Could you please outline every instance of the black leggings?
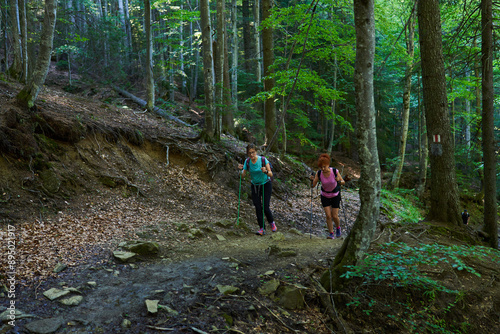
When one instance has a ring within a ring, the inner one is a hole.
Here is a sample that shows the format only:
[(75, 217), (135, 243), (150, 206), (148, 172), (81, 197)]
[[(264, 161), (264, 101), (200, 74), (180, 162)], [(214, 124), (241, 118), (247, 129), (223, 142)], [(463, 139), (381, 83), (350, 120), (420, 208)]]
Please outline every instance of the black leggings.
[(272, 213), (270, 209), (270, 201), (272, 190), (272, 183), (273, 182), (269, 181), (263, 185), (257, 185), (251, 184), (251, 194), (253, 203), (256, 209), (256, 213), (258, 222), (260, 228), (264, 228), (263, 211), (261, 197), (262, 199), (262, 190), (264, 190), (264, 212), (266, 217), (269, 224), (273, 222), (273, 217)]

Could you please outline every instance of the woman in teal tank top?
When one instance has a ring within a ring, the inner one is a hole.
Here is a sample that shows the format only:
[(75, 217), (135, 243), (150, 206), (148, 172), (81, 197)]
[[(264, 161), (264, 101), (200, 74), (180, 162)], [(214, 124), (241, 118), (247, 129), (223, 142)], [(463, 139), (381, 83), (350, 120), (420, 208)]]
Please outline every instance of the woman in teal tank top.
[(256, 210), (257, 219), (260, 229), (255, 233), (258, 235), (265, 235), (265, 229), (264, 214), (267, 219), (269, 225), (273, 232), (277, 231), (276, 225), (273, 219), (272, 213), (270, 209), (270, 200), (272, 192), (272, 184), (271, 177), (273, 176), (269, 161), (264, 157), (257, 155), (255, 144), (249, 144), (247, 147), (247, 154), (248, 158), (243, 165), (239, 163), (238, 168), (242, 170), (242, 178), (249, 172), (251, 180), (251, 192), (252, 200)]

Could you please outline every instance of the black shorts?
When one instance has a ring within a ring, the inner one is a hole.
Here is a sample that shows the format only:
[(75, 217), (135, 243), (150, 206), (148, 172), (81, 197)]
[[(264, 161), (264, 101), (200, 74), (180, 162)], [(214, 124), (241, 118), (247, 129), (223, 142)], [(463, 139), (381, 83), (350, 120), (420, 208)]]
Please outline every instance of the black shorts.
[(321, 195), (321, 202), (323, 207), (326, 207), (330, 206), (333, 208), (339, 208), (340, 206), (341, 195), (340, 194), (336, 196), (331, 198), (323, 197), (325, 196)]

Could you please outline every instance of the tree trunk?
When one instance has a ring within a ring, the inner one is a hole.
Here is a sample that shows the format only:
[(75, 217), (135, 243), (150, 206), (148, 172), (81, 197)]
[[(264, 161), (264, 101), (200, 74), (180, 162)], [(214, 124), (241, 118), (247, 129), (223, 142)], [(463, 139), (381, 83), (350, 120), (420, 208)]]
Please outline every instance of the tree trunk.
[(441, 29), (441, 21), (438, 0), (419, 0), (418, 5), (418, 14), (421, 55), (423, 90), (424, 105), (427, 125), (427, 137), (430, 142), (437, 141), (431, 144), (430, 160), (431, 172), (431, 205), (428, 219), (460, 225), (462, 224), (459, 214), (458, 199), (458, 188), (456, 183), (454, 150), (450, 127), (450, 121), (448, 115), (445, 74), (442, 50)]
[(418, 86), (418, 99), (419, 121), (419, 177), (419, 183), (417, 187), (417, 193), (419, 198), (422, 198), (425, 191), (427, 174), (428, 158), (428, 143), (426, 130), (425, 123), (426, 125), (425, 112), (421, 106), (420, 89), (420, 80)]
[(203, 136), (206, 140), (211, 141), (214, 139), (215, 132), (214, 131), (214, 79), (213, 75), (214, 71), (212, 44), (209, 1), (207, 0), (200, 0), (200, 14), (202, 30), (202, 40), (203, 58), (205, 105), (205, 127)]
[(127, 43), (126, 45), (128, 49), (127, 53), (128, 55), (132, 48), (132, 36), (130, 19), (129, 10), (129, 2), (128, 0), (124, 0), (124, 12), (125, 28), (127, 39)]
[[(336, 118), (335, 114), (336, 106), (336, 99), (335, 99), (331, 101), (331, 118), (332, 116), (331, 123), (331, 128), (330, 137), (328, 141), (328, 145), (327, 152), (329, 152), (330, 156), (332, 155), (333, 151), (333, 145), (335, 130), (335, 124)], [(337, 55), (335, 52), (334, 59), (334, 71), (333, 84), (333, 88), (336, 92), (337, 88), (337, 70), (338, 72), (337, 63)]]
[(23, 83), (27, 83), (28, 77), (28, 44), (27, 27), (26, 0), (19, 0), (18, 4), (19, 6), (20, 29), (21, 39), (21, 51), (22, 61), (21, 82)]
[(253, 50), (252, 43), (253, 33), (251, 25), (250, 9), (249, 0), (242, 0), (242, 5), (243, 27), (243, 46), (244, 66), (245, 72), (250, 73), (252, 72), (251, 60), (254, 56), (254, 52)]
[(151, 5), (150, 0), (145, 0), (145, 22), (146, 44), (147, 51), (146, 56), (146, 87), (147, 103), (146, 107), (149, 112), (151, 112), (154, 110), (155, 100), (155, 88), (153, 70), (153, 43), (151, 27)]
[(216, 70), (215, 71), (216, 76), (215, 83), (215, 89), (216, 119), (217, 121), (215, 131), (215, 139), (219, 140), (222, 130), (222, 118), (225, 113), (224, 98), (224, 63), (225, 55), (224, 48), (226, 36), (225, 25), (225, 0), (217, 0), (217, 41), (216, 54), (214, 57)]
[(55, 28), (57, 7), (57, 0), (45, 0), (45, 7), (44, 5), (45, 12), (40, 40), (39, 54), (38, 55), (34, 71), (29, 81), (19, 93), (16, 97), (19, 104), (24, 107), (32, 108), (34, 105), (40, 90), (44, 84), (47, 73), (49, 69), (53, 44), (54, 28)]
[(224, 66), (223, 77), (224, 81), (223, 94), (223, 99), (224, 99), (223, 103), (224, 107), (223, 122), (223, 129), (225, 133), (229, 134), (234, 135), (234, 128), (233, 107), (231, 104), (231, 90), (229, 74), (230, 70), (229, 69), (229, 59), (228, 54), (227, 37), (225, 40), (224, 54), (225, 52), (224, 59)]
[(12, 64), (10, 67), (9, 75), (13, 77), (18, 80), (22, 71), (22, 57), (20, 35), (20, 28), (19, 17), (18, 0), (10, 0), (9, 2), (10, 6), (11, 30), (12, 39), (13, 43), (14, 59)]
[(232, 26), (232, 55), (231, 86), (231, 97), (232, 107), (236, 110), (238, 107), (238, 95), (237, 97), (238, 89), (238, 37), (237, 14), (237, 0), (232, 0), (231, 16)]
[(484, 169), (484, 228), (488, 236), (489, 245), (493, 248), (498, 250), (498, 228), (497, 219), (496, 190), (496, 171), (497, 157), (495, 153), (494, 118), (493, 59), (493, 29), (492, 0), (481, 0), (482, 26), (482, 45), (481, 49), (482, 57), (482, 117)]
[(355, 83), (355, 97), (356, 111), (358, 116), (357, 123), (358, 150), (361, 169), (360, 188), (359, 192), (361, 204), (360, 209), (352, 230), (344, 242), (329, 271), (325, 272), (320, 281), (327, 291), (332, 291), (340, 282), (340, 275), (346, 271), (345, 265), (356, 265), (364, 256), (370, 245), (379, 215), (381, 184), (376, 134), (375, 110), (373, 88), (373, 70), (375, 47), (374, 0), (354, 0), (354, 9), (356, 36), (356, 54), (354, 79)]
[[(262, 30), (264, 74), (266, 78), (264, 81), (264, 90), (270, 94), (274, 88), (275, 82), (274, 78), (270, 77), (275, 73), (271, 68), (274, 62), (273, 45), (273, 28), (268, 27)], [(274, 99), (275, 98), (271, 97), (265, 100), (264, 112), (265, 124), (266, 143), (268, 146), (276, 130), (277, 125), (276, 120), (276, 109)], [(262, 19), (265, 20), (269, 18), (271, 14), (272, 0), (263, 0), (262, 4), (263, 12)], [(278, 145), (276, 140), (272, 143), (272, 147), (267, 147), (267, 151), (277, 152)]]
[[(254, 58), (252, 65), (255, 71), (255, 80), (260, 83), (262, 80), (262, 65), (261, 60), (263, 57), (261, 49), (261, 34), (259, 30), (260, 24), (260, 0), (255, 0), (254, 5), (254, 27), (253, 31), (255, 47)], [(269, 2), (269, 6), (271, 6), (271, 2), (268, 0), (264, 1)], [(263, 39), (264, 32), (262, 32), (262, 37)]]
[(394, 172), (391, 182), (391, 188), (398, 188), (405, 160), (406, 145), (407, 141), (410, 111), (411, 93), (411, 81), (414, 63), (413, 59), (414, 57), (414, 26), (415, 22), (414, 17), (414, 12), (412, 11), (409, 18), (407, 27), (408, 29), (406, 36), (407, 52), (408, 60), (406, 66), (405, 80), (403, 96), (402, 128), (401, 139), (400, 143), (398, 164)]

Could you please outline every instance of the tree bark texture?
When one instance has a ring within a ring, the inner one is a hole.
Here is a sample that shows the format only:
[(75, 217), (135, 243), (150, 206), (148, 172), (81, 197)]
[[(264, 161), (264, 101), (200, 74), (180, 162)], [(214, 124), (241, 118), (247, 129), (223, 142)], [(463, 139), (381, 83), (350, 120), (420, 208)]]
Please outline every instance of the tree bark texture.
[(482, 26), (482, 45), (481, 49), (482, 55), (482, 119), (483, 141), (484, 173), (484, 228), (488, 236), (489, 245), (493, 248), (498, 250), (498, 233), (497, 214), (496, 191), (496, 173), (497, 155), (495, 151), (494, 120), (494, 97), (493, 74), (493, 27), (492, 0), (481, 0)]
[(418, 5), (419, 32), (420, 38), (423, 93), (427, 127), (427, 136), (431, 146), (430, 155), (431, 177), (431, 205), (428, 219), (460, 225), (462, 224), (459, 214), (458, 199), (458, 187), (456, 181), (453, 139), (451, 133), (448, 111), (444, 62), (442, 51), (441, 21), (438, 0), (419, 0)]
[(212, 43), (209, 1), (207, 0), (200, 0), (200, 10), (202, 34), (203, 65), (204, 77), (205, 108), (205, 127), (203, 137), (208, 140), (213, 140), (215, 132), (214, 125), (214, 71), (213, 56)]
[(375, 230), (379, 212), (381, 187), (380, 168), (377, 146), (374, 97), (373, 90), (373, 80), (375, 45), (374, 0), (354, 0), (354, 9), (356, 36), (356, 54), (354, 79), (355, 83), (355, 104), (358, 117), (357, 124), (358, 150), (361, 170), (361, 176), (359, 182), (360, 188), (359, 192), (361, 204), (359, 212), (351, 232), (344, 242), (331, 267), (322, 277), (321, 282), (328, 292), (338, 284), (340, 275), (345, 272), (345, 265), (356, 265), (365, 255), (370, 245)]
[[(272, 66), (274, 62), (273, 43), (273, 28), (268, 27), (262, 30), (263, 61), (264, 67), (264, 90), (270, 93), (274, 89), (275, 81), (273, 77), (274, 73)], [(264, 111), (265, 123), (266, 145), (270, 142), (273, 137), (277, 127), (276, 116), (276, 108), (273, 96), (265, 100)], [(272, 0), (262, 0), (262, 7), (263, 11), (262, 18), (264, 20), (269, 18), (271, 14)], [(272, 147), (267, 148), (267, 151), (276, 152), (278, 147), (276, 139), (272, 144)]]
[(9, 0), (9, 7), (11, 23), (11, 31), (13, 51), (13, 55), (14, 57), (13, 62), (10, 68), (9, 74), (17, 80), (18, 80), (22, 70), (21, 42), (20, 39), (20, 28), (19, 17), (18, 0)]
[(50, 63), (53, 44), (54, 28), (55, 28), (57, 8), (57, 0), (46, 0), (44, 7), (45, 11), (40, 40), (39, 52), (34, 70), (28, 82), (16, 97), (18, 102), (24, 107), (31, 108), (33, 107), (40, 91), (45, 81), (46, 76), (48, 72)]

